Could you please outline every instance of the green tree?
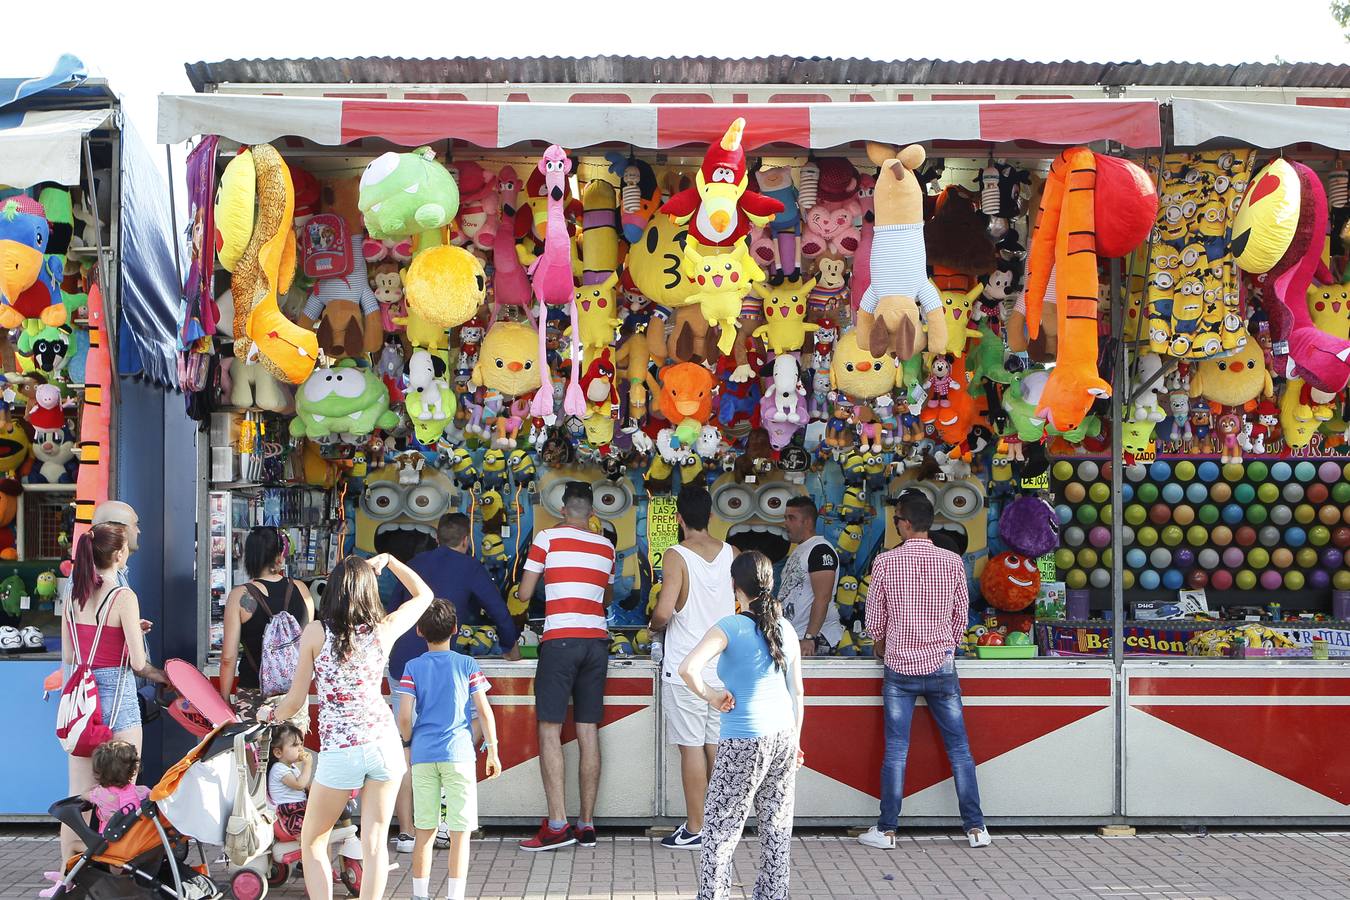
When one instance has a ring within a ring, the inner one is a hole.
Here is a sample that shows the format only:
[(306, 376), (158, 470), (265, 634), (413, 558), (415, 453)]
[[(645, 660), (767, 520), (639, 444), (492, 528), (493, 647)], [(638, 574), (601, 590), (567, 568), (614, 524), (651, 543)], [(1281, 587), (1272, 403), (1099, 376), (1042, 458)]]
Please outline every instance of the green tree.
[(1333, 16), (1340, 26), (1345, 30), (1346, 41), (1350, 41), (1350, 0), (1332, 0), (1330, 7)]

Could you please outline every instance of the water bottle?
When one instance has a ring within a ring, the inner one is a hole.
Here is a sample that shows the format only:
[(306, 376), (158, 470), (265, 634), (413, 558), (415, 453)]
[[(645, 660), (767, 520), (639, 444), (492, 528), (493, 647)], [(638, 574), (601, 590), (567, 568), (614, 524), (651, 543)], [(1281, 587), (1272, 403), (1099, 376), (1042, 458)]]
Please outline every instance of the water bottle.
[(659, 664), (662, 662), (664, 653), (663, 650), (663, 641), (659, 638), (653, 638), (651, 644), (650, 657), (653, 662)]

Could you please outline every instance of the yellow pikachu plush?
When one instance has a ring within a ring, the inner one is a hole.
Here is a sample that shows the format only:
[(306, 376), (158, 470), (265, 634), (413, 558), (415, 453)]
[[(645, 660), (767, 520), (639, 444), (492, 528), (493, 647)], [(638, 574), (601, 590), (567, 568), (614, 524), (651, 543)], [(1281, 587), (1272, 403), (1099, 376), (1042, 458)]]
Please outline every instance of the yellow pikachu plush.
[(693, 241), (686, 242), (684, 254), (684, 269), (687, 276), (694, 281), (695, 292), (690, 299), (698, 302), (703, 317), (709, 326), (719, 326), (718, 350), (725, 355), (731, 353), (735, 345), (743, 299), (751, 290), (754, 282), (763, 281), (766, 276), (750, 255), (745, 240), (741, 238), (730, 253), (702, 255)]
[(579, 333), (578, 337), (585, 351), (585, 358), (587, 362), (605, 348), (613, 346), (621, 320), (617, 312), (616, 291), (619, 275), (612, 271), (605, 281), (597, 284), (583, 285), (576, 289), (574, 297)]
[(776, 355), (800, 350), (804, 344), (808, 333), (818, 330), (819, 326), (805, 321), (808, 305), (808, 297), (818, 281), (814, 277), (803, 283), (800, 279), (792, 279), (771, 287), (762, 283), (754, 285), (753, 292), (764, 300), (764, 312), (765, 324), (755, 329), (752, 336), (763, 340), (770, 351)]
[(945, 352), (960, 356), (964, 356), (968, 338), (980, 338), (983, 334), (971, 325), (971, 314), (974, 301), (983, 293), (984, 285), (978, 283), (966, 293), (958, 291), (940, 291), (943, 315), (946, 322), (946, 334), (947, 338), (945, 349), (940, 350), (930, 342), (929, 350), (934, 353)]
[(1307, 306), (1314, 325), (1321, 331), (1343, 339), (1350, 339), (1350, 283), (1321, 285), (1314, 282), (1310, 284), (1307, 290)]

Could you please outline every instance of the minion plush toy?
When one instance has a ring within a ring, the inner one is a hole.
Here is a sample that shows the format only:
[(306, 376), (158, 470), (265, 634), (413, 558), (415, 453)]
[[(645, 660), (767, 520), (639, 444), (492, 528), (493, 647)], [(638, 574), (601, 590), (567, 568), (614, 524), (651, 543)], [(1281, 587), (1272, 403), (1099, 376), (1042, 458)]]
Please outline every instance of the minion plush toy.
[(859, 580), (850, 574), (840, 577), (836, 591), (835, 602), (838, 608), (841, 622), (846, 628), (856, 620), (859, 609)]
[(854, 560), (861, 544), (863, 533), (862, 525), (858, 523), (850, 523), (845, 525), (836, 538), (836, 546), (842, 556), (850, 563)]
[(481, 466), (481, 479), (484, 487), (495, 489), (502, 487), (505, 482), (506, 470), (506, 455), (502, 449), (494, 448), (485, 451)]
[(508, 462), (512, 475), (513, 480), (517, 486), (530, 485), (536, 480), (536, 466), (532, 455), (524, 449), (516, 449), (511, 452)]

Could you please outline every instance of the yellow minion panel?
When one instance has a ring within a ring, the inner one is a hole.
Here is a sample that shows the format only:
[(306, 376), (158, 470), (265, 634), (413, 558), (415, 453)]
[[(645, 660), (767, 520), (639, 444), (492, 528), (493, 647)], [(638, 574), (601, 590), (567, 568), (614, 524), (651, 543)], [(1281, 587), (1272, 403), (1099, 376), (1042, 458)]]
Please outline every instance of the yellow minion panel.
[(784, 522), (787, 502), (793, 497), (806, 495), (805, 486), (788, 480), (784, 473), (775, 469), (750, 483), (740, 479), (733, 473), (725, 473), (715, 481), (710, 491), (713, 506), (709, 529), (711, 535), (743, 551), (757, 549), (775, 563), (785, 558), (791, 548)]
[(356, 550), (366, 554), (387, 552), (405, 562), (418, 552), (435, 546), (437, 526), (442, 515), (452, 510), (458, 492), (450, 478), (440, 470), (427, 467), (418, 472), (418, 482), (409, 484), (400, 483), (399, 467), (386, 466), (368, 475), (365, 480), (356, 515)]
[(594, 524), (599, 527), (607, 524), (613, 528), (616, 548), (621, 553), (623, 560), (618, 576), (639, 577), (637, 553), (622, 553), (636, 544), (636, 527), (637, 505), (632, 482), (626, 478), (616, 482), (606, 478), (598, 466), (569, 466), (556, 468), (539, 468), (538, 473), (538, 490), (533, 499), (533, 528), (538, 531), (557, 525), (562, 521), (563, 506), (562, 497), (567, 481), (580, 481), (592, 486), (593, 496)]
[[(934, 506), (934, 522), (931, 532), (950, 532), (965, 546), (965, 555), (978, 554), (975, 569), (976, 577), (982, 572), (988, 541), (988, 526), (984, 485), (974, 477), (952, 481), (916, 481), (911, 473), (904, 473), (891, 480), (888, 495), (895, 498), (904, 489), (918, 489), (928, 495)], [(886, 510), (886, 533), (883, 544), (884, 548), (893, 548), (900, 542), (895, 527), (892, 506)]]

